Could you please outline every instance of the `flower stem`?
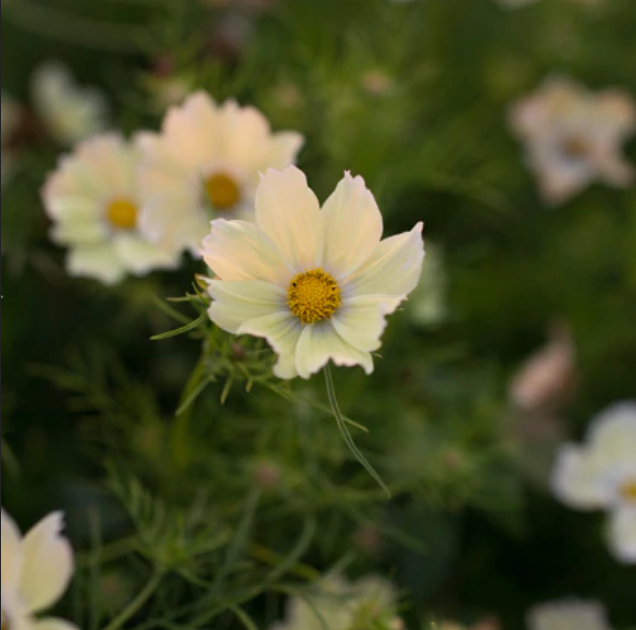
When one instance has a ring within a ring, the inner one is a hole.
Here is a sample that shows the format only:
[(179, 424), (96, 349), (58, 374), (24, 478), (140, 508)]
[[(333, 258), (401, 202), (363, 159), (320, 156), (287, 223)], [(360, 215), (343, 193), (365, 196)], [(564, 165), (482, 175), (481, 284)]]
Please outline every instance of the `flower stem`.
[(355, 443), (350, 433), (345, 420), (339, 408), (334, 387), (333, 378), (328, 363), (324, 368), (325, 379), (328, 397), (331, 408), (345, 442), (352, 453), (360, 463), (391, 499), (391, 493), (389, 489), (383, 481), (378, 473), (368, 461)]
[(103, 630), (117, 630), (123, 626), (127, 621), (137, 613), (153, 594), (163, 577), (162, 573), (157, 570), (152, 576), (146, 585), (131, 602), (127, 605), (125, 609), (110, 622)]

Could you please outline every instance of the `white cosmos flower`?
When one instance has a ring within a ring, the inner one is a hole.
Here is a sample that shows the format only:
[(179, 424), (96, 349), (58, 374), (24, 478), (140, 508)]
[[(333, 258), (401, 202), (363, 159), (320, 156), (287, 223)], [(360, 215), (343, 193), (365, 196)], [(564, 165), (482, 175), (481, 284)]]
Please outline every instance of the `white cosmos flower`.
[(218, 106), (205, 92), (198, 92), (188, 98), (181, 107), (174, 107), (169, 110), (164, 120), (161, 134), (142, 134), (141, 145), (145, 154), (140, 176), (145, 203), (140, 218), (140, 227), (149, 238), (164, 247), (180, 251), (189, 247), (194, 254), (200, 254), (200, 242), (208, 232), (210, 219), (214, 217), (235, 218), (252, 218), (254, 193), (260, 173), (269, 167), (283, 168), (292, 163), (303, 142), (302, 136), (294, 132), (272, 133), (265, 117), (253, 107), (241, 107), (233, 100)]
[(528, 630), (611, 630), (603, 606), (595, 602), (574, 601), (552, 602), (536, 606), (530, 610), (527, 616)]
[(564, 445), (559, 452), (552, 479), (553, 491), (562, 502), (575, 509), (587, 510), (602, 509), (610, 511), (610, 521), (608, 531), (609, 543), (615, 558), (626, 563), (636, 563), (636, 400), (614, 404), (594, 418), (586, 436), (586, 444), (582, 446)]
[(50, 236), (55, 242), (68, 247), (67, 270), (71, 275), (93, 277), (107, 284), (116, 283), (127, 274), (142, 275), (154, 269), (176, 267), (180, 257), (174, 252), (168, 252), (149, 242), (140, 234), (137, 223), (138, 213), (142, 203), (138, 184), (137, 171), (141, 154), (135, 141), (128, 142), (116, 134), (105, 134), (80, 143), (71, 155), (61, 159), (58, 169), (47, 180), (42, 195), (45, 208), (53, 223)]
[(73, 554), (69, 541), (60, 534), (64, 524), (62, 513), (52, 513), (43, 519), (22, 538), (14, 521), (2, 509), (1, 518), (1, 544), (2, 548), (1, 581), (2, 630), (78, 630), (75, 626), (63, 620), (52, 618), (37, 618), (40, 614), (59, 600), (66, 590), (73, 574)]
[(380, 241), (383, 228), (382, 217), (373, 196), (361, 177), (351, 177), (348, 172), (321, 209), (302, 172), (291, 165), (283, 171), (268, 170), (256, 192), (255, 222), (214, 220), (210, 234), (204, 241), (203, 258), (218, 277), (209, 282), (209, 292), (213, 300), (209, 313), (211, 320), (228, 332), (266, 338), (280, 358), (273, 371), (281, 378), (309, 377), (331, 360), (338, 365), (361, 365), (368, 374), (373, 370), (372, 352), (381, 346), (380, 338), (386, 325), (385, 316), (393, 312), (418, 283), (423, 259), (422, 223), (418, 223), (411, 231)]
[(340, 576), (330, 576), (321, 581), (312, 592), (302, 597), (293, 597), (288, 601), (286, 620), (274, 625), (270, 630), (321, 630), (325, 628), (332, 630), (404, 630), (404, 623), (397, 615), (398, 600), (395, 589), (391, 583), (379, 576), (371, 575), (351, 584)]
[(49, 61), (40, 65), (35, 71), (32, 78), (32, 98), (35, 111), (52, 137), (61, 144), (72, 145), (105, 129), (107, 108), (103, 94), (95, 88), (77, 86), (67, 67), (56, 61)]
[(11, 145), (12, 140), (20, 121), (21, 111), (20, 105), (11, 97), (2, 93), (1, 98), (0, 135), (1, 181), (3, 185), (8, 181), (14, 169), (15, 163), (15, 153)]
[(560, 77), (551, 77), (534, 93), (513, 104), (510, 114), (510, 122), (513, 132), (525, 143), (528, 165), (538, 178), (540, 190), (546, 202), (551, 205), (561, 204), (596, 180), (618, 187), (627, 187), (633, 182), (634, 170), (621, 153), (621, 145), (636, 129), (636, 110), (633, 100), (625, 93), (619, 90), (609, 89), (594, 93), (574, 81)]

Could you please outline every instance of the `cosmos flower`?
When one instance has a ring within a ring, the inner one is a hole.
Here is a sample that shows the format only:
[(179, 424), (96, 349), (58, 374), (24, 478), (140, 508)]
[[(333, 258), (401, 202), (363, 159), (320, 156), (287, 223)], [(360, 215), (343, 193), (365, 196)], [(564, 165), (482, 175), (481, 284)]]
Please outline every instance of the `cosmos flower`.
[(593, 602), (568, 601), (552, 602), (536, 606), (530, 610), (527, 616), (527, 622), (528, 630), (612, 630), (608, 624), (604, 608), (600, 604)]
[(587, 510), (604, 509), (610, 513), (608, 533), (609, 543), (614, 556), (620, 561), (627, 563), (636, 563), (636, 400), (614, 404), (594, 418), (589, 429), (583, 446), (568, 444), (561, 447), (552, 476), (553, 491), (562, 502), (575, 509)]
[(397, 595), (391, 583), (378, 576), (369, 576), (351, 584), (339, 576), (331, 576), (321, 581), (314, 591), (302, 597), (294, 597), (289, 600), (285, 621), (274, 625), (270, 630), (320, 630), (327, 628), (334, 630), (402, 630), (406, 627), (397, 614)]
[(45, 208), (53, 223), (50, 236), (55, 242), (68, 247), (67, 268), (70, 275), (93, 277), (109, 285), (122, 279), (126, 274), (143, 275), (154, 269), (174, 268), (179, 262), (178, 254), (168, 252), (149, 242), (139, 233), (137, 220), (142, 201), (139, 190), (136, 172), (141, 154), (135, 141), (129, 143), (117, 134), (107, 134), (79, 143), (72, 154), (61, 159), (58, 169), (47, 180), (42, 195)]
[(72, 145), (106, 129), (107, 106), (103, 95), (97, 88), (77, 86), (67, 67), (57, 61), (48, 61), (39, 66), (35, 71), (32, 78), (32, 98), (35, 112), (52, 138), (63, 145)]
[(165, 248), (180, 252), (189, 247), (195, 254), (199, 254), (201, 241), (208, 232), (210, 219), (216, 217), (249, 219), (253, 213), (253, 200), (259, 172), (271, 167), (282, 168), (292, 163), (303, 142), (303, 137), (294, 132), (272, 133), (265, 117), (253, 107), (240, 107), (232, 100), (218, 106), (206, 93), (198, 92), (187, 99), (183, 106), (171, 108), (165, 118), (161, 135), (153, 134), (142, 134), (140, 142), (145, 156), (139, 172), (144, 202), (140, 218), (141, 229), (149, 239)]
[(218, 219), (212, 222), (211, 234), (204, 240), (203, 258), (218, 277), (209, 281), (209, 292), (213, 300), (208, 313), (212, 321), (230, 333), (252, 335), (265, 338), (280, 357), (273, 371), (281, 378), (309, 377), (331, 360), (337, 365), (361, 365), (368, 374), (373, 370), (372, 352), (379, 348), (386, 315), (392, 313), (418, 283), (424, 253), (420, 222), (409, 232), (380, 241), (383, 228), (382, 217), (373, 196), (361, 178), (346, 174), (321, 209), (302, 172), (293, 166), (283, 171), (268, 170), (256, 192), (256, 223)]
[(0, 139), (1, 159), (1, 181), (3, 185), (7, 183), (15, 167), (15, 153), (12, 146), (12, 141), (15, 133), (19, 125), (21, 114), (21, 107), (13, 98), (3, 93), (1, 96)]
[(513, 131), (525, 144), (529, 168), (536, 174), (543, 199), (550, 205), (560, 205), (596, 180), (618, 187), (627, 187), (633, 182), (634, 170), (621, 154), (621, 144), (636, 129), (636, 110), (633, 100), (621, 90), (608, 89), (595, 93), (567, 78), (553, 77), (545, 81), (536, 92), (512, 105), (510, 116), (510, 123)]
[(510, 397), (515, 408), (526, 413), (552, 411), (559, 408), (563, 402), (567, 400), (574, 387), (575, 379), (575, 348), (569, 328), (564, 325), (556, 325), (551, 329), (548, 343), (533, 354), (523, 363), (513, 378), (510, 387)]
[(40, 618), (36, 617), (57, 602), (66, 590), (73, 574), (73, 552), (67, 539), (62, 536), (63, 518), (61, 513), (52, 513), (39, 522), (23, 538), (13, 520), (2, 509), (1, 520), (1, 539), (2, 553), (1, 576), (1, 604), (2, 628), (9, 630), (77, 630), (75, 626), (63, 620), (51, 618)]

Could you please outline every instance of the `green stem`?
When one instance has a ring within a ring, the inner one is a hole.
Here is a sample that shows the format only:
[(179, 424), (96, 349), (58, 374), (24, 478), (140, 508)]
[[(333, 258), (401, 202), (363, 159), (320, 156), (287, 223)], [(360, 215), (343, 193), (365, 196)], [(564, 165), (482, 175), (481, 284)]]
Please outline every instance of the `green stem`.
[(334, 387), (333, 378), (328, 363), (324, 368), (325, 379), (328, 397), (331, 408), (345, 442), (353, 454), (359, 462), (384, 491), (390, 499), (391, 497), (391, 492), (377, 472), (368, 461), (355, 443), (349, 431), (346, 421), (339, 408)]
[(110, 622), (103, 630), (117, 630), (122, 627), (125, 623), (139, 611), (152, 595), (158, 586), (164, 575), (160, 572), (155, 572), (146, 585), (131, 602), (127, 605), (125, 609)]

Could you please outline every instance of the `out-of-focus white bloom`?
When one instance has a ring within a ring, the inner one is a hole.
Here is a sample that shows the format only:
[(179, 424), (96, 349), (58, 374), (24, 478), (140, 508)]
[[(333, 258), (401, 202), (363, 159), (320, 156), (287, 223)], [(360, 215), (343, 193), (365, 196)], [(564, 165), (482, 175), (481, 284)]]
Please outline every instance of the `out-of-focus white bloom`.
[(531, 609), (527, 616), (527, 622), (528, 630), (612, 630), (608, 624), (604, 607), (595, 602), (563, 601), (561, 602), (553, 602), (539, 605)]
[(291, 598), (288, 603), (286, 620), (274, 625), (270, 630), (321, 630), (325, 628), (332, 630), (403, 630), (405, 626), (397, 614), (398, 600), (395, 590), (391, 583), (378, 576), (369, 576), (351, 584), (340, 576), (325, 578), (315, 590), (302, 597)]
[(107, 107), (103, 94), (94, 87), (81, 87), (76, 84), (67, 67), (56, 61), (48, 61), (39, 66), (35, 71), (32, 78), (32, 96), (34, 109), (50, 135), (61, 144), (72, 145), (104, 130), (106, 126)]
[(513, 104), (510, 115), (510, 122), (513, 132), (525, 143), (529, 167), (538, 178), (540, 190), (546, 202), (551, 205), (561, 204), (596, 180), (618, 187), (626, 187), (633, 182), (634, 169), (622, 156), (621, 145), (636, 129), (636, 110), (633, 100), (625, 93), (619, 90), (609, 89), (594, 93), (577, 83), (566, 78), (551, 77), (534, 93)]
[(7, 95), (1, 94), (0, 134), (1, 182), (4, 185), (10, 177), (13, 171), (15, 164), (15, 155), (11, 145), (11, 141), (18, 126), (21, 114), (21, 107), (15, 100)]
[(551, 330), (549, 342), (524, 363), (514, 377), (510, 386), (510, 396), (515, 407), (523, 412), (552, 411), (559, 407), (561, 402), (565, 401), (572, 390), (575, 380), (575, 347), (569, 329), (564, 326), (556, 326)]
[(174, 268), (179, 263), (179, 256), (173, 251), (166, 251), (141, 236), (138, 227), (138, 214), (142, 204), (138, 183), (137, 171), (141, 154), (135, 141), (129, 143), (117, 134), (105, 134), (80, 143), (72, 154), (63, 158), (58, 168), (48, 179), (43, 190), (43, 200), (46, 211), (53, 222), (51, 237), (55, 242), (68, 247), (67, 268), (71, 275), (92, 277), (109, 284), (119, 281), (128, 273), (141, 276), (154, 269)]
[(426, 263), (423, 267), (421, 276), (418, 285), (411, 294), (406, 306), (406, 309), (414, 323), (422, 327), (433, 326), (442, 322), (447, 316), (446, 291), (446, 276), (444, 266), (443, 253), (438, 246), (427, 241), (426, 252)]
[(189, 97), (182, 107), (171, 108), (165, 118), (161, 134), (142, 134), (141, 143), (144, 153), (140, 176), (144, 202), (140, 218), (140, 227), (149, 239), (165, 248), (180, 252), (189, 247), (195, 254), (200, 253), (201, 241), (208, 232), (210, 218), (217, 217), (250, 219), (253, 215), (254, 194), (260, 172), (270, 167), (283, 168), (293, 162), (303, 142), (302, 136), (294, 132), (272, 133), (265, 117), (253, 107), (240, 107), (232, 100), (218, 106), (206, 93), (200, 92)]
[(552, 479), (553, 492), (561, 501), (572, 508), (584, 510), (605, 509), (611, 513), (608, 531), (609, 544), (614, 555), (619, 561), (636, 564), (636, 400), (614, 404), (592, 420), (584, 446), (564, 445), (559, 452)]
[(52, 513), (39, 522), (23, 538), (11, 517), (2, 510), (1, 517), (1, 541), (2, 551), (1, 574), (1, 623), (4, 630), (78, 630), (75, 626), (63, 620), (51, 618), (39, 619), (35, 617), (56, 603), (66, 590), (73, 574), (73, 552), (67, 539), (61, 535), (63, 524), (62, 513)]
[(265, 337), (280, 358), (273, 371), (281, 378), (309, 377), (331, 360), (338, 365), (361, 365), (368, 374), (373, 371), (372, 352), (380, 348), (386, 315), (392, 313), (414, 288), (419, 279), (424, 254), (421, 222), (410, 231), (381, 241), (383, 226), (382, 217), (373, 196), (361, 178), (346, 174), (321, 209), (302, 172), (291, 165), (283, 171), (268, 169), (256, 192), (255, 223), (218, 219), (212, 222), (211, 234), (204, 241), (203, 258), (219, 278), (209, 281), (209, 292), (213, 300), (209, 313), (211, 320), (228, 332)]

